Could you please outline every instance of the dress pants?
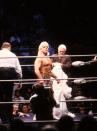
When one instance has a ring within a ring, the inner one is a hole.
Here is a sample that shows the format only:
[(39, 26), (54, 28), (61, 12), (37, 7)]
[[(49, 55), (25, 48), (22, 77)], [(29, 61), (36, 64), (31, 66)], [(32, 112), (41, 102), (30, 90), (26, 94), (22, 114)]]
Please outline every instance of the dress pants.
[[(7, 81), (9, 82), (4, 81), (6, 82), (0, 81), (0, 102), (2, 102), (1, 104), (0, 105), (0, 117), (3, 123), (10, 122), (12, 118), (12, 104), (8, 103), (9, 104), (3, 103), (4, 102), (11, 102), (12, 100), (12, 95), (14, 83), (13, 81)], [(17, 77), (17, 76), (16, 72), (14, 68), (6, 67), (0, 67), (0, 80), (9, 80), (16, 79)]]

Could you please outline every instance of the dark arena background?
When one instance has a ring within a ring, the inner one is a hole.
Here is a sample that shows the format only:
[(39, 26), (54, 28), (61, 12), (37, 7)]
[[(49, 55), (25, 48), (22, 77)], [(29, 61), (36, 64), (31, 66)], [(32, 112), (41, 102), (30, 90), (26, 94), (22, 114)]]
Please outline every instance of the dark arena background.
[(0, 0), (0, 41), (8, 40), (12, 39), (10, 38), (15, 35), (21, 39), (14, 42), (13, 43), (17, 42), (17, 46), (22, 44), (24, 47), (29, 46), (33, 49), (34, 48), (36, 48), (40, 41), (45, 40), (49, 41), (49, 43), (54, 47), (58, 47), (56, 46), (60, 44), (58, 43), (67, 43), (69, 53), (72, 54), (81, 54), (96, 53), (97, 43), (96, 45), (97, 40), (96, 35), (97, 32), (96, 28), (97, 20), (96, 16), (97, 16), (96, 10), (97, 6), (96, 3), (92, 2), (85, 3), (81, 1), (78, 1), (74, 0), (73, 2), (65, 0), (50, 1), (46, 0), (40, 0), (42, 1), (35, 0), (31, 1), (23, 0)]
[[(51, 54), (56, 53), (58, 45), (62, 43), (66, 44), (67, 48), (67, 53), (71, 55), (72, 61), (91, 61), (97, 53), (97, 2), (92, 1), (74, 0), (71, 1), (67, 0), (11, 0), (0, 0), (0, 45), (5, 41), (12, 43), (12, 51), (18, 56), (37, 56), (37, 50), (39, 45), (41, 41), (47, 41), (50, 45), (52, 50)], [(97, 99), (97, 63), (89, 63), (84, 66), (78, 67), (73, 67), (70, 69), (71, 73), (71, 77), (77, 78), (84, 77), (95, 77), (95, 81), (93, 78), (90, 82), (88, 79), (85, 83), (81, 83), (78, 85), (70, 83), (72, 87), (73, 91), (73, 97), (69, 100), (73, 100), (76, 97), (80, 95), (90, 99)], [(84, 111), (88, 112), (92, 110), (95, 118), (97, 113), (97, 101), (89, 101), (87, 102), (83, 101), (81, 102), (68, 102), (68, 108), (73, 112), (79, 116), (73, 120), (78, 122), (81, 116)], [(29, 67), (23, 66), (23, 79), (36, 79), (34, 72), (33, 66)], [(27, 90), (32, 88), (32, 84), (26, 85), (26, 84), (22, 86), (21, 92), (22, 96), (28, 99), (27, 94), (25, 97)], [(28, 58), (20, 59), (21, 65), (30, 64), (34, 63), (35, 58)], [(39, 124), (31, 119), (24, 119), (25, 122)], [(78, 56), (72, 57), (72, 55), (83, 55), (79, 57)]]

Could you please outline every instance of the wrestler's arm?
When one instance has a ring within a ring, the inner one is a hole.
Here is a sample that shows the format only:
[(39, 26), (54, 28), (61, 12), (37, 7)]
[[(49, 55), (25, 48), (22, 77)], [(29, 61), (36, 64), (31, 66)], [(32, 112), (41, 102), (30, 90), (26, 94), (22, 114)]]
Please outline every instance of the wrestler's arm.
[[(38, 78), (39, 79), (43, 79), (42, 75), (40, 71), (40, 70), (42, 63), (40, 58), (38, 58), (35, 60), (34, 67), (35, 73)], [(39, 82), (43, 82), (43, 80), (39, 80)]]

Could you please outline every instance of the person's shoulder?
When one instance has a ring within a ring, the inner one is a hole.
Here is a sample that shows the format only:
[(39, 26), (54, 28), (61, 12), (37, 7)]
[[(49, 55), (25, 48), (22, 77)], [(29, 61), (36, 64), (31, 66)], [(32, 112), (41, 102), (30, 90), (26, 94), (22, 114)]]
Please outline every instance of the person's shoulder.
[(35, 65), (37, 63), (41, 63), (39, 62), (43, 60), (39, 57), (36, 57), (35, 62), (34, 61)]
[(58, 56), (58, 54), (53, 54), (50, 56)]
[(17, 57), (16, 54), (10, 51), (10, 53), (13, 57)]
[(51, 55), (52, 60), (53, 59), (57, 59), (55, 58), (58, 57), (58, 54), (55, 54)]

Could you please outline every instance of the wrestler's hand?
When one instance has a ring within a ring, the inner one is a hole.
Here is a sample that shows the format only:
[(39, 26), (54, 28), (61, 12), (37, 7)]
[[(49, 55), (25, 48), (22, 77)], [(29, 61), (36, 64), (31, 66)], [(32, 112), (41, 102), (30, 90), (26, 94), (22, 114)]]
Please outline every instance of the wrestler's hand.
[(42, 85), (44, 84), (44, 80), (39, 80), (39, 84)]
[(93, 59), (94, 62), (97, 62), (97, 57), (96, 55)]

